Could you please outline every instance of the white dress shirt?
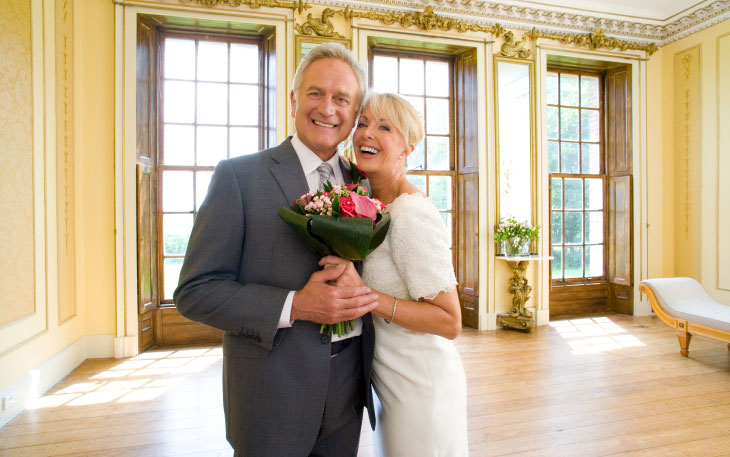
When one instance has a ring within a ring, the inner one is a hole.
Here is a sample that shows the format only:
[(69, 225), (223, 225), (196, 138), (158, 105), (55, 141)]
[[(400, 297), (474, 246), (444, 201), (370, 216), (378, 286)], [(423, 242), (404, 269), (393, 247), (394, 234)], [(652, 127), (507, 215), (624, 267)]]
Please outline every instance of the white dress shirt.
[[(317, 167), (323, 162), (310, 148), (303, 144), (295, 132), (291, 143), (298, 157), (308, 184), (310, 191), (313, 192), (318, 189), (320, 176)], [(287, 328), (292, 326), (291, 315), (292, 304), (295, 291), (290, 291), (287, 296), (277, 328)], [(338, 154), (336, 153), (327, 161), (332, 167), (334, 174), (330, 179), (330, 184), (343, 184), (344, 180), (339, 163), (340, 159)], [(339, 336), (333, 333), (331, 340), (333, 342), (356, 336), (362, 335), (362, 322), (361, 318), (357, 318), (354, 322), (353, 329), (343, 336)]]

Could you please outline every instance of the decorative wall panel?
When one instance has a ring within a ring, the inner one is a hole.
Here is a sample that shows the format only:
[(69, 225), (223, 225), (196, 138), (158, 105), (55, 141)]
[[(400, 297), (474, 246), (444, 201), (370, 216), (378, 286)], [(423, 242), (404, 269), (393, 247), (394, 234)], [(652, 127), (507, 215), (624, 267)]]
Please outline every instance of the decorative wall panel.
[(717, 225), (718, 247), (717, 252), (718, 288), (730, 291), (730, 198), (730, 149), (730, 103), (730, 33), (718, 38), (717, 45), (717, 85), (718, 95), (717, 100), (718, 106), (718, 177), (717, 214)]
[(700, 47), (696, 46), (674, 55), (674, 109), (675, 197), (675, 216), (676, 224), (675, 247), (675, 272), (677, 276), (689, 276), (699, 280), (700, 270), (700, 213), (699, 190), (701, 188), (700, 177)]
[(57, 178), (58, 265), (59, 322), (76, 315), (75, 284), (75, 271), (74, 204), (74, 132), (73, 113), (74, 106), (73, 65), (73, 0), (60, 0), (55, 2), (55, 25), (56, 121)]
[(6, 0), (0, 10), (0, 34), (4, 42), (0, 46), (0, 107), (0, 144), (2, 148), (0, 152), (0, 272), (0, 327), (35, 312), (33, 183), (33, 104), (31, 60), (31, 0)]

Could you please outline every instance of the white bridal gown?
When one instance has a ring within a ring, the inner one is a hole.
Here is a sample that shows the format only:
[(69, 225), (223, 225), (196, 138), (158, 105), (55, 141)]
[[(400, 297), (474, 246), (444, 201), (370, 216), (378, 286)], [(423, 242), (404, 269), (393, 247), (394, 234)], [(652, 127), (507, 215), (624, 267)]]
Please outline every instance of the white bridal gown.
[[(468, 455), (466, 408), (466, 381), (460, 357), (451, 340), (435, 335), (411, 331), (397, 325), (398, 315), (396, 310), (395, 324), (387, 324), (381, 317), (373, 316), (376, 332), (376, 339), (372, 378), (377, 397), (376, 404), (377, 423), (374, 438), (375, 454), (382, 457), (460, 457)], [(433, 298), (443, 291), (453, 291), (456, 285), (446, 229), (439, 213), (431, 201), (420, 195), (402, 194), (387, 207), (391, 217), (391, 224), (384, 242), (365, 259), (363, 269), (363, 279), (369, 287), (401, 299)]]

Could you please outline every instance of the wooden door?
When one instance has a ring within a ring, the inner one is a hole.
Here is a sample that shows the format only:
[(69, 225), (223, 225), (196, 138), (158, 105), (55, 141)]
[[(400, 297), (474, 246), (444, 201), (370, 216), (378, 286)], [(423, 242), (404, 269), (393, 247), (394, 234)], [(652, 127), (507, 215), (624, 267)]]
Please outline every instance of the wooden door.
[(607, 133), (606, 138), (606, 167), (608, 186), (608, 242), (607, 247), (608, 261), (609, 309), (618, 313), (633, 314), (632, 209), (632, 162), (631, 105), (631, 76), (629, 67), (622, 66), (607, 71), (606, 78)]
[(478, 328), (478, 279), (479, 275), (478, 250), (478, 200), (479, 190), (478, 161), (478, 129), (476, 67), (476, 52), (471, 50), (456, 56), (455, 77), (456, 102), (459, 109), (456, 109), (457, 181), (457, 239), (458, 245), (456, 270), (463, 326)]

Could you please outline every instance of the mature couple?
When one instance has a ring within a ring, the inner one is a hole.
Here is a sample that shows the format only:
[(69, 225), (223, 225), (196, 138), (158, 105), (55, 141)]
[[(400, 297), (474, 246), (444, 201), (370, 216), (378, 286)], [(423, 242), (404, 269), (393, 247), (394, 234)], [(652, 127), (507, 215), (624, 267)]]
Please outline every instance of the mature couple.
[[(356, 456), (364, 406), (375, 429), (375, 454), (388, 457), (467, 456), (465, 377), (459, 356), (450, 340), (460, 334), (461, 316), (445, 227), (436, 208), (405, 176), (406, 159), (423, 137), (423, 126), (417, 113), (401, 96), (375, 93), (366, 99), (366, 73), (350, 52), (340, 45), (323, 44), (306, 55), (297, 70), (290, 96), (296, 133), (278, 146), (255, 154), (222, 161), (215, 170), (207, 196), (195, 221), (174, 302), (184, 316), (224, 330), (223, 391), (227, 436), (238, 457)], [(328, 179), (333, 183), (350, 183), (349, 168), (336, 153), (337, 146), (354, 128), (353, 143), (359, 168), (368, 175), (371, 190), (391, 215), (390, 229), (383, 244), (366, 259), (360, 271), (349, 261), (330, 256), (318, 259), (291, 228), (279, 218), (277, 210)], [(320, 324), (331, 324), (355, 318), (354, 329), (344, 336), (320, 334)]]

